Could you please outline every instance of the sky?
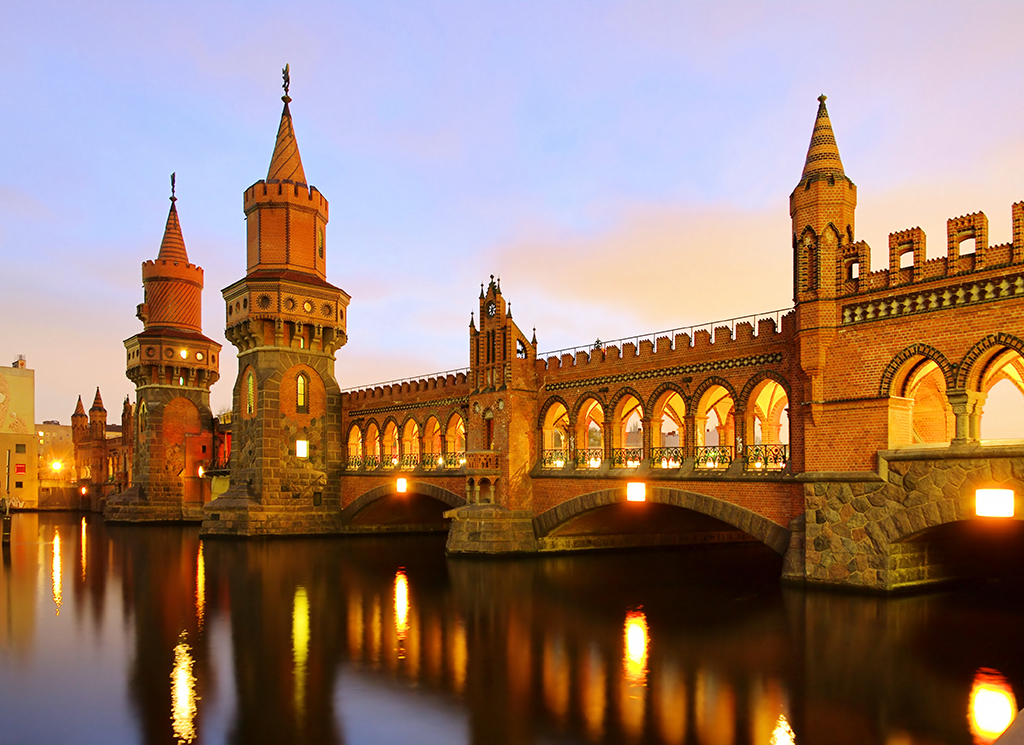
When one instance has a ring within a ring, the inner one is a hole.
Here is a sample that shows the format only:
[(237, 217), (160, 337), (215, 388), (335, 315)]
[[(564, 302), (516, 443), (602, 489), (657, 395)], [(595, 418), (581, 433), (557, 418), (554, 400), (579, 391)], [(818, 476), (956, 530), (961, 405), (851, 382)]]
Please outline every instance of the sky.
[(1011, 203), (1024, 199), (1024, 48), (1019, 44), (1024, 2), (651, 2), (528, 0), (245, 2), (55, 2), (36, 0), (5, 5), (0, 39), (6, 58), (0, 149), (0, 271), (6, 311), (0, 314), (0, 363), (24, 354), (36, 374), (36, 420), (68, 421), (80, 394), (88, 407), (98, 385), (113, 421), (132, 385), (125, 376), (124, 340), (143, 330), (134, 310), (142, 300), (141, 263), (157, 256), (169, 204), (169, 175), (177, 172), (177, 207), (190, 260), (204, 268), (203, 327), (226, 348), (210, 401), (215, 413), (228, 408), (238, 363), (224, 335), (222, 290), (245, 272), (244, 189), (266, 176), (281, 112), (281, 68), (290, 63), (293, 120), (307, 178), (330, 202), (327, 275), (351, 295), (347, 345), (337, 353), (336, 376), (342, 388), (467, 367), (469, 314), (476, 310), (480, 284), (496, 274), (520, 328), (536, 332), (541, 352), (785, 308), (793, 305), (789, 197), (801, 174), (820, 94), (824, 92), (846, 173), (858, 186), (856, 237), (871, 244), (873, 268), (885, 265), (888, 233), (920, 225), (928, 236), (928, 258), (945, 254), (945, 219), (981, 210), (989, 217), (991, 244), (1011, 239)]

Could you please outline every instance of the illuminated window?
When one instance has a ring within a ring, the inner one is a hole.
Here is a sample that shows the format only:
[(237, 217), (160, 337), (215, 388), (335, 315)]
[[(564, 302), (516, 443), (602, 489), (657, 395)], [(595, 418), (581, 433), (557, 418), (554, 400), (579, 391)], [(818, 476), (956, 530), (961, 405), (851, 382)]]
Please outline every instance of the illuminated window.
[(15, 475), (27, 475), (27, 468), (26, 464), (15, 464)]
[(246, 378), (246, 411), (247, 415), (253, 415), (255, 412), (255, 381), (253, 373), (249, 372)]
[(296, 440), (296, 458), (308, 458), (308, 440)]
[(308, 413), (308, 378), (305, 374), (301, 373), (297, 376), (296, 383), (296, 411), (300, 413)]
[(179, 351), (179, 354), (182, 359), (186, 359), (187, 357), (187, 351), (183, 349)]
[(323, 259), (324, 253), (324, 233), (322, 227), (318, 232), (318, 252), (319, 258)]

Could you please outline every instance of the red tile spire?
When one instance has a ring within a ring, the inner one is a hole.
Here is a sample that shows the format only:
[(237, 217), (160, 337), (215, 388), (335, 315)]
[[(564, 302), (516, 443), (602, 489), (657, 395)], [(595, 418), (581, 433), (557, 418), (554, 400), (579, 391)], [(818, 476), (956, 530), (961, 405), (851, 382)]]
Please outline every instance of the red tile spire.
[(267, 181), (289, 181), (306, 184), (306, 180), (293, 127), (289, 106), (291, 99), (288, 93), (290, 82), (289, 65), (282, 70), (284, 81), (283, 87), (286, 94), (282, 97), (284, 105), (274, 151), (268, 172)]
[(825, 102), (826, 96), (822, 95), (818, 97), (819, 104), (815, 123), (801, 178), (801, 184), (814, 177), (845, 177), (842, 163)]

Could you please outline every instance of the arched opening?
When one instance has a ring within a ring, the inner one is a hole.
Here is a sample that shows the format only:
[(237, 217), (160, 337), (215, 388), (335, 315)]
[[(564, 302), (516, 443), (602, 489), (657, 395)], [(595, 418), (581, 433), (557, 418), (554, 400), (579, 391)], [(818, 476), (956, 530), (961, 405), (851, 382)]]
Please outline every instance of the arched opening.
[(1020, 583), (1020, 567), (1024, 562), (1024, 522), (1017, 520), (983, 519), (967, 519), (935, 526), (909, 536), (890, 545), (890, 561), (902, 568), (896, 587), (961, 579), (1000, 579)]
[(680, 467), (684, 458), (685, 432), (685, 402), (678, 392), (671, 390), (662, 394), (655, 403), (652, 414), (652, 448), (651, 457), (652, 467), (670, 469), (675, 469)]
[(980, 434), (982, 439), (991, 440), (1024, 439), (1024, 360), (1019, 353), (1014, 350), (1006, 349), (991, 358), (980, 381), (980, 389), (985, 396), (982, 406), (980, 422)]
[(575, 455), (577, 468), (599, 468), (604, 460), (604, 417), (603, 410), (599, 402), (592, 398), (588, 398), (580, 408), (577, 417), (575, 440)]
[(438, 420), (436, 416), (431, 415), (427, 420), (424, 426), (422, 443), (423, 447), (423, 451), (420, 455), (420, 462), (422, 467), (427, 468), (436, 468), (439, 464), (442, 453), (442, 431)]
[(542, 450), (541, 459), (542, 467), (559, 469), (564, 468), (569, 461), (569, 420), (567, 408), (559, 401), (549, 406), (545, 414), (542, 426)]
[(244, 375), (244, 412), (246, 416), (251, 416), (255, 415), (257, 402), (256, 401), (256, 382), (254, 372), (249, 368)]
[(295, 393), (296, 413), (308, 413), (309, 377), (304, 373), (299, 373), (296, 377), (296, 389)]
[(643, 459), (643, 410), (640, 402), (634, 395), (625, 395), (617, 402), (614, 411), (613, 421), (612, 466), (620, 468), (637, 468)]
[(910, 400), (909, 419), (909, 431), (903, 433), (894, 444), (915, 444), (948, 442), (953, 438), (955, 430), (955, 419), (947, 398), (945, 378), (938, 364), (930, 358), (920, 357), (907, 363), (904, 375), (897, 377), (895, 388), (897, 395)]
[(351, 425), (349, 432), (347, 447), (347, 466), (348, 470), (357, 470), (363, 466), (362, 433), (357, 425)]
[(449, 469), (457, 469), (463, 467), (466, 461), (466, 437), (465, 422), (460, 414), (456, 413), (449, 418), (445, 433), (445, 451), (443, 467)]
[(401, 458), (400, 467), (403, 469), (413, 469), (419, 465), (420, 443), (419, 427), (414, 420), (410, 418), (405, 424), (402, 429), (401, 440)]
[(747, 443), (746, 447), (747, 465), (748, 470), (780, 470), (784, 468), (789, 458), (789, 435), (788, 398), (784, 389), (778, 382), (768, 379), (758, 384), (751, 393), (746, 406), (746, 419), (745, 423)]
[(695, 459), (695, 467), (712, 469), (728, 467), (734, 457), (735, 443), (735, 426), (734, 415), (735, 405), (732, 395), (724, 386), (716, 384), (710, 386), (701, 397), (695, 411), (695, 424), (696, 446), (694, 455)]
[(399, 464), (400, 455), (399, 446), (399, 432), (397, 424), (393, 420), (389, 420), (385, 425), (382, 435), (382, 466), (385, 468), (396, 468)]
[(365, 449), (363, 459), (363, 466), (367, 469), (375, 469), (381, 467), (381, 445), (378, 427), (375, 423), (371, 422), (367, 426), (365, 438)]

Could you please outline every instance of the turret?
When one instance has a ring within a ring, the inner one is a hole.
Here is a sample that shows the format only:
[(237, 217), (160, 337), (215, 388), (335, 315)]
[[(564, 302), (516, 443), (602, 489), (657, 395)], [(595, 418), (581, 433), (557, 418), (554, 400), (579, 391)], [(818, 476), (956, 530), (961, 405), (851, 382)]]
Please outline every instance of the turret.
[(105, 439), (106, 435), (107, 412), (103, 405), (99, 388), (97, 387), (93, 403), (89, 411), (89, 420), (90, 432), (93, 439), (101, 441)]
[(88, 416), (85, 411), (81, 397), (79, 396), (75, 410), (71, 417), (72, 435), (73, 444), (78, 445), (85, 437), (89, 428)]
[(830, 299), (836, 296), (843, 247), (854, 242), (854, 215), (857, 197), (855, 185), (845, 174), (825, 102), (827, 98), (823, 95), (818, 98), (819, 104), (812, 136), (800, 181), (790, 197), (790, 212), (792, 220), (794, 257), (794, 299), (797, 304), (820, 299)]

